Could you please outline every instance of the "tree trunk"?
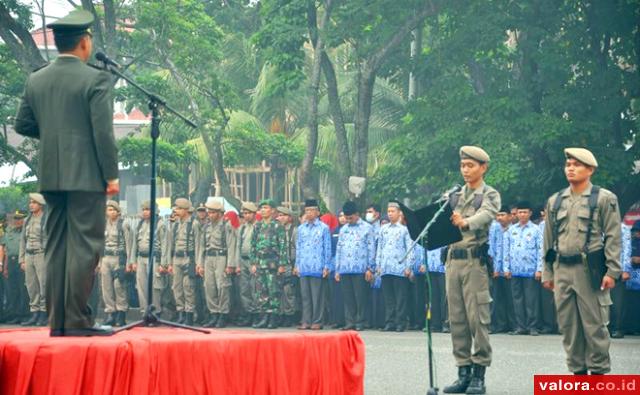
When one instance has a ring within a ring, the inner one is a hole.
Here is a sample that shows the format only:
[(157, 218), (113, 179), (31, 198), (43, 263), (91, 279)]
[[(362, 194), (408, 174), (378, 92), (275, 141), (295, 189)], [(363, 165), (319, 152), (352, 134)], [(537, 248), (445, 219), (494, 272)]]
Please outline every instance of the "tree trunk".
[(13, 19), (9, 10), (1, 1), (0, 4), (0, 36), (11, 52), (14, 57), (20, 64), (25, 73), (29, 73), (42, 66), (46, 63), (39, 51), (29, 31), (23, 26)]

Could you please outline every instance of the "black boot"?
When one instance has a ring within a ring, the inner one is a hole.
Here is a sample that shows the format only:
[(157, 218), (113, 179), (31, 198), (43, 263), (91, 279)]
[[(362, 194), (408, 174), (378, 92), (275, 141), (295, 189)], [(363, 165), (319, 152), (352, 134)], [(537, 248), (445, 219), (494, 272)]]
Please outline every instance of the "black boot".
[(218, 328), (225, 328), (227, 324), (227, 314), (220, 313), (215, 327)]
[(126, 313), (127, 312), (121, 311), (120, 311), (116, 313), (116, 322), (115, 326), (117, 326), (121, 327), (126, 325), (126, 319), (125, 321)]
[(486, 394), (486, 389), (484, 379), (486, 367), (480, 365), (474, 364), (473, 367), (472, 377), (465, 394)]
[(251, 319), (248, 317), (251, 317), (247, 314), (243, 314), (237, 322), (237, 325), (240, 327), (245, 327), (250, 325), (251, 323)]
[(458, 379), (454, 383), (449, 386), (444, 387), (443, 392), (446, 393), (465, 393), (469, 384), (471, 380), (471, 366), (467, 365), (468, 366), (462, 366), (458, 367)]
[(39, 312), (32, 312), (29, 319), (28, 320), (21, 323), (21, 326), (34, 326), (37, 324), (39, 316)]
[(261, 320), (261, 315), (258, 313), (252, 313), (251, 316), (251, 321), (250, 325), (253, 326), (258, 324)]
[(185, 316), (184, 324), (189, 326), (193, 326), (194, 322), (193, 320), (194, 314), (193, 312), (187, 312), (186, 311)]
[(107, 313), (106, 319), (104, 320), (102, 325), (111, 326), (115, 325), (116, 321), (116, 317), (115, 317), (117, 313), (113, 312), (115, 313)]
[(41, 312), (38, 313), (38, 320), (36, 324), (36, 326), (43, 327), (48, 325), (48, 316), (46, 312), (41, 311)]
[(269, 318), (269, 320), (267, 328), (270, 329), (277, 329), (279, 324), (279, 316), (276, 314), (271, 314)]
[(184, 324), (185, 322), (185, 313), (183, 311), (179, 311), (181, 312), (178, 312), (178, 318), (176, 322), (179, 324)]
[(218, 314), (216, 313), (211, 313), (210, 316), (211, 318), (205, 323), (204, 327), (211, 328), (215, 327), (219, 318)]
[(253, 325), (253, 328), (258, 329), (262, 329), (268, 327), (269, 315), (265, 313), (262, 314), (260, 314), (260, 320)]

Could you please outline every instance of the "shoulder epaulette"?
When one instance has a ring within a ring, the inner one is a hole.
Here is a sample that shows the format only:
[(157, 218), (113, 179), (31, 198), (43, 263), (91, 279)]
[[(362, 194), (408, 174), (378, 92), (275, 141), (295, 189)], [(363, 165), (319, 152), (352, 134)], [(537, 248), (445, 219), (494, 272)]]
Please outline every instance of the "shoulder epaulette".
[(45, 63), (33, 69), (32, 73), (34, 73), (50, 65), (50, 63), (49, 62), (45, 62)]

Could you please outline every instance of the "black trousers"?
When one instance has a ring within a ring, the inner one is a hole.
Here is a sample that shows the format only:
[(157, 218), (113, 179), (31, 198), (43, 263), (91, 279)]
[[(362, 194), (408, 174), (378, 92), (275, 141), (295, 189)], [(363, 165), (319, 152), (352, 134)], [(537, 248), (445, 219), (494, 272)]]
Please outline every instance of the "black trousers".
[(360, 274), (342, 274), (340, 277), (340, 285), (344, 302), (344, 317), (346, 325), (349, 326), (364, 325), (366, 320), (365, 316), (367, 300), (367, 292), (368, 284), (365, 279), (364, 274), (358, 273)]
[(326, 298), (325, 294), (327, 286), (324, 282), (324, 279), (319, 277), (304, 276), (300, 277), (300, 281), (302, 300), (302, 323), (307, 325), (312, 324), (322, 325), (324, 317)]
[(539, 323), (539, 291), (537, 281), (532, 277), (512, 277), (511, 282), (513, 300), (517, 330), (529, 330), (538, 329)]
[(408, 315), (408, 304), (409, 278), (392, 275), (382, 275), (382, 289), (385, 305), (385, 325), (389, 325), (398, 327), (402, 327), (406, 326)]
[[(442, 330), (448, 320), (448, 312), (446, 292), (446, 281), (444, 273), (436, 272), (430, 272), (431, 292), (431, 326), (432, 330), (437, 332)], [(426, 297), (429, 301), (428, 291)]]
[(625, 289), (625, 296), (624, 294), (625, 301), (623, 313), (623, 319), (622, 317), (625, 332), (631, 334), (631, 333), (640, 334), (640, 290), (633, 290)]
[(59, 330), (65, 328), (82, 328), (94, 326), (94, 320), (88, 302), (94, 282), (96, 268), (104, 247), (106, 197), (104, 192), (90, 192), (58, 191), (43, 193), (47, 203), (47, 219), (45, 230), (48, 240), (45, 252), (45, 261), (47, 268), (46, 295), (47, 309), (51, 328)]
[[(17, 256), (13, 257), (8, 257), (6, 263), (7, 276), (6, 280), (0, 273), (1, 280), (4, 284), (4, 295), (5, 301), (4, 310), (4, 319), (12, 319), (18, 317), (26, 317), (29, 313), (29, 299), (27, 289), (25, 285), (25, 273), (20, 269)], [(3, 295), (0, 295), (0, 302), (2, 302)]]
[(625, 296), (626, 287), (623, 281), (616, 281), (615, 287), (611, 290), (610, 294), (611, 294), (612, 303), (610, 310), (610, 324), (609, 326), (611, 331), (626, 331), (627, 329), (624, 324), (624, 315), (626, 309)]
[(500, 276), (500, 277), (493, 279), (491, 283), (492, 285), (491, 290), (493, 302), (492, 305), (492, 327), (495, 332), (506, 332), (511, 331), (514, 327), (514, 310), (512, 293), (511, 288), (511, 280)]
[(335, 281), (335, 273), (331, 273), (330, 278), (326, 282), (329, 290), (326, 294), (327, 299), (326, 304), (329, 310), (329, 314), (328, 316), (331, 323), (340, 327), (344, 327), (346, 318), (345, 315), (345, 308), (343, 290), (339, 283)]
[(543, 332), (554, 333), (558, 333), (558, 328), (556, 316), (556, 312), (553, 291), (545, 289), (539, 281), (538, 285), (540, 293), (540, 328)]

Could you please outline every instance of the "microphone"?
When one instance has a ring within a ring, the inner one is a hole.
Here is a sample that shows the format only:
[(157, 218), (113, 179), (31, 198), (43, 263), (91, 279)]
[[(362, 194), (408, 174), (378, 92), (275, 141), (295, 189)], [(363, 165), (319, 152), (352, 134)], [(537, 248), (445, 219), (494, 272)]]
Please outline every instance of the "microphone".
[(103, 62), (105, 65), (109, 65), (119, 69), (121, 66), (115, 61), (111, 59), (105, 54), (102, 52), (98, 52), (95, 54), (95, 58), (99, 61)]
[(448, 200), (450, 195), (454, 193), (458, 192), (462, 189), (462, 185), (456, 184), (451, 188), (442, 193), (441, 197), (435, 202), (440, 203)]

